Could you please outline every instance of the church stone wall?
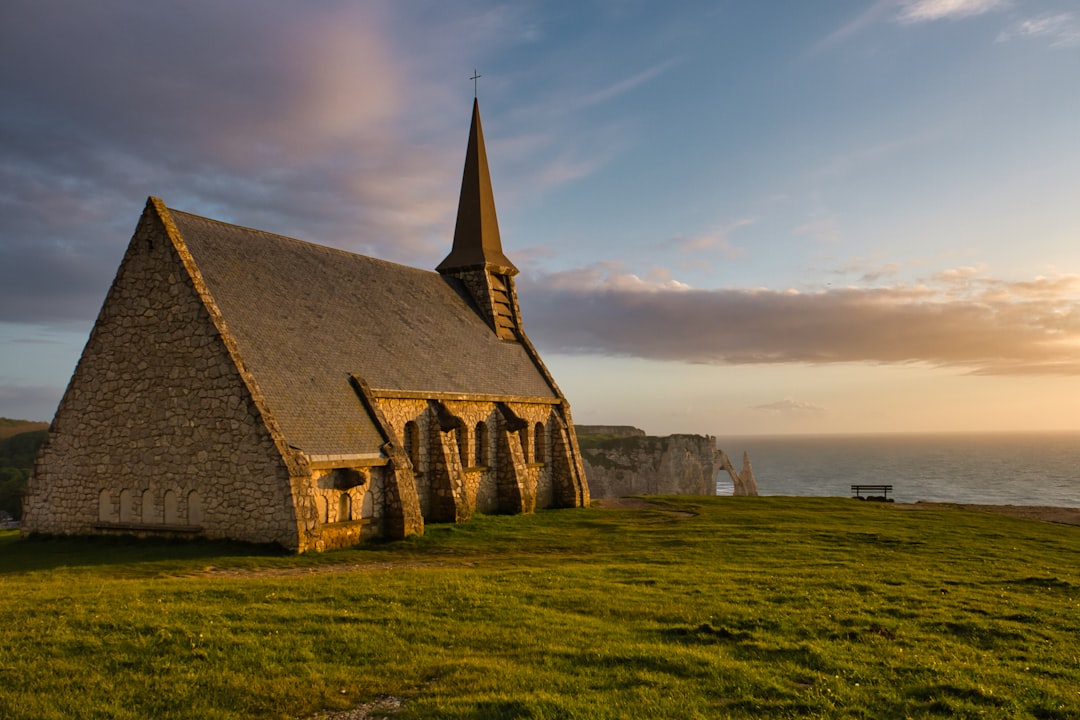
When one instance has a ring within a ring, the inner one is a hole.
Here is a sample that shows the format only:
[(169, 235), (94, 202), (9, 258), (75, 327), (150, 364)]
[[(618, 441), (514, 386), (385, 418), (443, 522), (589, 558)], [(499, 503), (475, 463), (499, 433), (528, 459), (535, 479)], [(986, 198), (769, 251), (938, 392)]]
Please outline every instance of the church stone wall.
[(321, 551), (354, 545), (366, 539), (382, 536), (385, 515), (386, 493), (386, 472), (382, 466), (359, 468), (336, 468), (313, 471), (309, 485), (316, 509), (317, 521), (305, 537), (304, 550), (311, 549)]
[(102, 532), (190, 535), (275, 543), (298, 550), (297, 524), (287, 468), (175, 248), (158, 221), (147, 214), (137, 230), (55, 418), (48, 439), (37, 462), (25, 505), (24, 532), (70, 534)]
[[(429, 400), (380, 398), (380, 408), (397, 437), (411, 455), (422, 512), (427, 522), (465, 521), (473, 512), (531, 512), (534, 507), (555, 506), (552, 466), (555, 405), (535, 403), (506, 403), (511, 411), (528, 425), (522, 431), (509, 431), (496, 403), (484, 400), (447, 400), (442, 402), (447, 414), (461, 422), (455, 429), (444, 430)], [(416, 424), (412, 441), (407, 425)], [(478, 437), (477, 428), (483, 422), (483, 438)], [(537, 445), (537, 424), (540, 428)]]

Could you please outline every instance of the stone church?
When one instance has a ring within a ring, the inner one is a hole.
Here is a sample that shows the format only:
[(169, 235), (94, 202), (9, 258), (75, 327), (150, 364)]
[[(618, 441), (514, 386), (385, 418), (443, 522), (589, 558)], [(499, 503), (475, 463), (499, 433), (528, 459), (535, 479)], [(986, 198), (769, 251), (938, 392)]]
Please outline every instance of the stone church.
[(422, 533), (426, 522), (465, 522), (474, 513), (528, 513), (537, 508), (586, 506), (590, 498), (568, 403), (523, 330), (514, 282), (518, 270), (502, 251), (478, 107), (474, 105), (452, 250), (433, 273), (173, 210), (150, 197), (39, 455), (24, 503), (23, 533), (190, 536), (277, 544), (298, 552), (347, 546), (369, 537), (399, 538)]

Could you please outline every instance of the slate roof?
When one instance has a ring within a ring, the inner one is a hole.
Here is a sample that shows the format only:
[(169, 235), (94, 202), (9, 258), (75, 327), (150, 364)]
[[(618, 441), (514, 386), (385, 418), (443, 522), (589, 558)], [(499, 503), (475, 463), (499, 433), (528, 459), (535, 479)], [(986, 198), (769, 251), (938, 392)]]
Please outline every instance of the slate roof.
[(521, 343), (501, 341), (476, 311), (459, 281), (438, 274), (171, 210), (171, 216), (221, 312), (225, 324), (289, 444), (311, 455), (378, 453), (382, 438), (348, 382), (350, 372), (362, 377), (374, 391), (402, 391), (432, 394), (479, 394), (496, 396), (558, 398)]

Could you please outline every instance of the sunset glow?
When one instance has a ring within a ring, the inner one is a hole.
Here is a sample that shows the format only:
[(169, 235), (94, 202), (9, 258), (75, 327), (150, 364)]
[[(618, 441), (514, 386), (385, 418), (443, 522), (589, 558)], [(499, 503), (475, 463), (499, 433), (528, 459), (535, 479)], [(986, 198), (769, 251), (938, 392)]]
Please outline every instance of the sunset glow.
[(516, 266), (525, 326), (583, 423), (635, 424), (653, 433), (756, 434), (1080, 429), (1080, 95), (1080, 11), (1068, 0), (844, 0), (828, 3), (518, 3), (192, 2), (182, 14), (142, 3), (12, 0), (0, 12), (0, 333), (0, 416), (49, 420), (63, 391), (148, 194), (193, 213), (431, 270), (450, 248), (476, 69), (503, 247)]

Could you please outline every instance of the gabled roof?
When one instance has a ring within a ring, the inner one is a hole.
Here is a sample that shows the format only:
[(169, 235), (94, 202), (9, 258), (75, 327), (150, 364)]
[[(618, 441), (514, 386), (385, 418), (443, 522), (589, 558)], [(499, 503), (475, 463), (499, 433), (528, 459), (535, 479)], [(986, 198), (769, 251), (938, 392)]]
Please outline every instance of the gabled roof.
[(477, 100), (474, 104), (452, 249), (448, 256), (438, 265), (437, 270), (443, 272), (481, 268), (490, 269), (499, 274), (514, 275), (520, 272), (503, 253)]
[(377, 453), (383, 440), (349, 383), (350, 373), (362, 378), (376, 394), (417, 393), (427, 396), (484, 395), (507, 398), (528, 397), (557, 400), (558, 395), (521, 344), (500, 341), (478, 313), (459, 281), (433, 273), (171, 210), (170, 215), (239, 350), (241, 361), (257, 382), (268, 409), (278, 423), (288, 444), (310, 455)]

